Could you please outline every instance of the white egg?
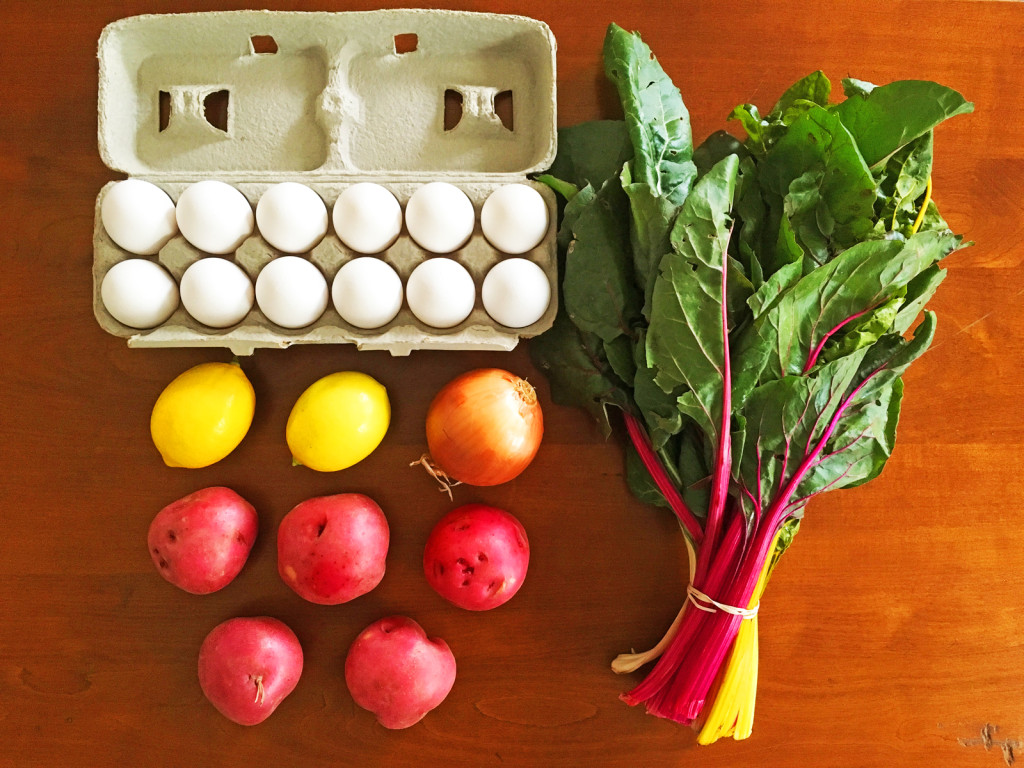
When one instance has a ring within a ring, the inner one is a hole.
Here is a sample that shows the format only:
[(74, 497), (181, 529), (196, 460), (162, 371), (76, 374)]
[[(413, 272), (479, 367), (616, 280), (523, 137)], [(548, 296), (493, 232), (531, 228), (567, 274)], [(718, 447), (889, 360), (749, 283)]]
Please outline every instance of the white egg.
[(251, 205), (238, 189), (222, 181), (209, 179), (192, 184), (184, 189), (179, 197), (176, 208), (177, 222), (182, 235), (195, 247), (208, 253), (221, 255), (232, 253), (254, 230), (255, 220)]
[(224, 258), (206, 257), (198, 260), (188, 267), (182, 276), (180, 284), (181, 301), (189, 315), (202, 324), (214, 328), (226, 328), (241, 322), (251, 310), (254, 302), (254, 287), (248, 275), (236, 264)]
[(355, 184), (344, 189), (335, 202), (332, 215), (335, 232), (345, 245), (356, 252), (368, 254), (379, 253), (392, 245), (400, 234), (403, 220), (401, 206), (392, 193), (381, 185), (369, 181)]
[(551, 300), (551, 287), (547, 276), (539, 265), (524, 258), (509, 258), (498, 263), (490, 269), (484, 279), (481, 290), (482, 303), (487, 314), (498, 323), (509, 328), (522, 328), (537, 322), (546, 312)]
[(525, 253), (538, 245), (547, 233), (549, 224), (549, 211), (544, 199), (537, 190), (524, 184), (509, 184), (498, 188), (489, 195), (481, 208), (481, 227), (484, 235), (493, 246), (502, 252), (515, 255)]
[(403, 300), (403, 289), (401, 279), (398, 274), (390, 265), (376, 257), (364, 256), (352, 260), (344, 264), (335, 277), (332, 287), (332, 297), (335, 308), (344, 321), (361, 329), (375, 329), (387, 324), (396, 317), (401, 308)]
[(178, 231), (174, 203), (164, 191), (152, 183), (138, 179), (127, 179), (115, 183), (107, 189), (101, 204), (101, 220), (105, 231), (118, 246), (132, 253), (142, 255), (155, 255)]
[(329, 292), (327, 282), (320, 270), (308, 260), (297, 256), (283, 256), (274, 259), (262, 269), (256, 280), (255, 292), (257, 304), (266, 317), (274, 323), (285, 328), (295, 329), (310, 325), (322, 315), (329, 301)]
[(464, 321), (472, 311), (475, 301), (475, 284), (468, 270), (456, 261), (448, 258), (431, 258), (420, 263), (409, 276), (406, 287), (406, 297), (410, 310), (422, 323), (435, 328), (451, 328)]
[(271, 246), (287, 253), (305, 253), (315, 247), (328, 232), (328, 209), (318, 194), (308, 186), (295, 182), (282, 182), (268, 188), (259, 199), (256, 208), (256, 222), (260, 233)]
[(140, 329), (152, 328), (166, 321), (176, 309), (179, 303), (179, 292), (177, 284), (165, 269), (155, 262), (145, 259), (127, 259), (116, 264), (107, 271), (101, 283), (101, 300), (107, 311), (119, 322), (127, 326)]
[(422, 248), (435, 253), (449, 253), (459, 249), (471, 238), (475, 224), (475, 213), (472, 203), (462, 190), (446, 182), (431, 182), (417, 188), (407, 202), (405, 216), (407, 229), (410, 235)]

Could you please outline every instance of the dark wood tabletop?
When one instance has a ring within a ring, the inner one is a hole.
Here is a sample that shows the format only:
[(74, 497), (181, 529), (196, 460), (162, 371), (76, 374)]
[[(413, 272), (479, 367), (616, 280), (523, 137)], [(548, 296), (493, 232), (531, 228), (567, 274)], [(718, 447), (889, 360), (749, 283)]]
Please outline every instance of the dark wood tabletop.
[[(0, 768), (51, 766), (668, 766), (1000, 766), (1024, 751), (1024, 482), (1021, 477), (1024, 442), (1024, 182), (1024, 4), (935, 0), (800, 2), (461, 1), (448, 7), (527, 15), (547, 22), (557, 39), (558, 124), (620, 115), (617, 99), (601, 70), (601, 43), (609, 21), (641, 32), (684, 95), (696, 140), (723, 126), (736, 103), (771, 105), (789, 83), (812, 70), (873, 81), (933, 79), (960, 90), (977, 109), (940, 127), (935, 138), (934, 195), (951, 226), (975, 244), (948, 259), (948, 277), (931, 304), (940, 320), (933, 348), (909, 370), (896, 450), (880, 478), (858, 489), (831, 493), (812, 502), (799, 535), (773, 576), (760, 613), (760, 679), (753, 737), (698, 747), (693, 731), (627, 706), (617, 697), (641, 678), (615, 676), (608, 665), (619, 652), (651, 646), (682, 605), (688, 572), (684, 542), (670, 513), (637, 502), (625, 486), (621, 434), (605, 439), (585, 412), (552, 404), (548, 385), (523, 342), (511, 352), (417, 351), (405, 358), (326, 344), (258, 351), (240, 361), (258, 393), (253, 427), (238, 449), (223, 461), (199, 471), (167, 468), (153, 446), (147, 425), (156, 396), (175, 375), (200, 362), (231, 359), (223, 349), (135, 349), (100, 329), (93, 315), (92, 244), (95, 199), (103, 184), (120, 176), (103, 165), (97, 147), (97, 40), (105, 25), (125, 15), (244, 8), (239, 2), (3, 2), (0, 6), (0, 323)], [(547, 427), (538, 457), (520, 478), (499, 487), (455, 489), (455, 503), (482, 501), (513, 511), (528, 530), (533, 553), (527, 580), (513, 600), (492, 612), (470, 613), (445, 603), (422, 578), (422, 549), (433, 523), (454, 506), (412, 462), (425, 451), (424, 418), (432, 395), (455, 374), (484, 365), (508, 369), (536, 383)], [(276, 575), (275, 530), (282, 516), (303, 498), (343, 491), (366, 492), (384, 508), (393, 531), (387, 573), (378, 589), (344, 606), (306, 604)], [(449, 643), (459, 664), (456, 685), (442, 705), (413, 728), (389, 732), (351, 700), (342, 674), (346, 651), (362, 627), (388, 614), (406, 614)], [(257, 506), (261, 533), (242, 575), (220, 592), (199, 598), (160, 579), (146, 551), (146, 529), (159, 508), (190, 492), (212, 484), (232, 487)], [(291, 625), (304, 647), (306, 669), (296, 690), (266, 723), (245, 729), (220, 716), (204, 698), (195, 672), (199, 644), (214, 625), (240, 615), (272, 615)], [(291, 404), (315, 378), (339, 370), (364, 370), (387, 386), (394, 411), (390, 431), (371, 458), (341, 473), (319, 473), (292, 465), (283, 432)], [(390, 2), (267, 3), (279, 10), (367, 10)]]

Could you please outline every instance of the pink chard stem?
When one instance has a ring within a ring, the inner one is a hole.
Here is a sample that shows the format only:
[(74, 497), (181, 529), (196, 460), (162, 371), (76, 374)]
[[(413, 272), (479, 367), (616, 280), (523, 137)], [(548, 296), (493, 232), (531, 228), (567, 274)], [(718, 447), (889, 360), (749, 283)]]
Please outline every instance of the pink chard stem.
[(730, 481), (732, 460), (731, 451), (731, 372), (727, 296), (727, 246), (723, 248), (722, 261), (721, 298), (721, 321), (723, 352), (722, 381), (722, 404), (721, 421), (719, 427), (719, 441), (705, 536), (709, 545), (713, 547), (717, 542), (718, 535), (726, 505)]
[[(649, 713), (684, 723), (691, 723), (698, 717), (710, 688), (738, 630), (741, 619), (726, 613), (688, 609), (684, 613), (676, 635), (647, 678), (622, 698), (629, 704), (645, 703)], [(731, 444), (731, 370), (727, 297), (727, 249), (731, 228), (722, 251), (721, 282), (722, 380), (722, 400), (716, 459), (703, 542), (698, 552), (694, 586), (718, 600), (739, 568), (746, 537), (742, 513), (735, 509), (728, 522), (721, 548), (718, 541), (727, 512), (732, 465)]]
[(668, 475), (654, 449), (650, 438), (636, 416), (627, 411), (623, 417), (632, 443), (645, 467), (672, 510), (680, 520), (694, 544), (699, 546), (704, 535), (699, 523)]
[(831, 337), (845, 326), (860, 317), (873, 310), (876, 307), (869, 307), (848, 317), (838, 324), (824, 335), (817, 345), (810, 351), (804, 368), (802, 372), (805, 375), (813, 368), (825, 345)]

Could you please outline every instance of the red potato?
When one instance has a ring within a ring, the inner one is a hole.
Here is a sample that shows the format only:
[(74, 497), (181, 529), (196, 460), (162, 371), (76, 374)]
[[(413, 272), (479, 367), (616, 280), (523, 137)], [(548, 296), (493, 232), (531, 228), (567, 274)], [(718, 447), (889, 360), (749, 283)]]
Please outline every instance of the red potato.
[(284, 582), (303, 598), (316, 604), (333, 605), (347, 602), (372, 590), (383, 578), (389, 544), (389, 526), (381, 508), (369, 497), (355, 492), (309, 499), (297, 505), (281, 521), (278, 531), (278, 571)]
[(258, 516), (252, 505), (234, 491), (224, 487), (210, 487), (195, 492), (168, 505), (155, 516), (148, 530), (148, 545), (151, 557), (159, 572), (168, 582), (192, 594), (208, 594), (221, 589), (231, 582), (245, 565), (258, 533)]
[(349, 649), (345, 663), (345, 679), (350, 693), (357, 704), (373, 713), (381, 725), (390, 729), (403, 729), (414, 725), (444, 700), (453, 686), (456, 674), (455, 658), (446, 642), (439, 638), (428, 638), (422, 627), (413, 619), (401, 616), (391, 616), (377, 621), (361, 632)]
[(268, 718), (297, 685), (303, 669), (303, 654), (301, 646), (294, 632), (280, 620), (264, 616), (234, 618), (221, 623), (208, 634), (200, 649), (198, 663), (199, 682), (205, 696), (221, 714), (240, 725), (255, 725)]
[(453, 510), (437, 523), (429, 536), (424, 550), (423, 567), (427, 581), (436, 592), (450, 602), (464, 609), (478, 611), (490, 610), (503, 604), (513, 597), (522, 585), (528, 568), (530, 549), (525, 529), (513, 515), (501, 509), (481, 504), (467, 504)]

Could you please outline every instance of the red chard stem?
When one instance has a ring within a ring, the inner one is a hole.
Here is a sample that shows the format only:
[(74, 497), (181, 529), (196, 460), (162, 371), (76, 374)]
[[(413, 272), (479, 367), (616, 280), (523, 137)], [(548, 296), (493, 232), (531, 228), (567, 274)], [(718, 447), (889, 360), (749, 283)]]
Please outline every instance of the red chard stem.
[(699, 546), (704, 535), (698, 521), (667, 474), (660, 460), (654, 451), (650, 438), (635, 415), (626, 411), (623, 417), (632, 443), (645, 467), (672, 510), (680, 520), (694, 544)]
[(842, 321), (827, 333), (823, 337), (815, 347), (809, 352), (806, 364), (802, 373), (807, 374), (814, 367), (821, 352), (828, 340), (837, 332), (847, 324), (875, 309), (875, 307), (869, 307), (848, 317)]

